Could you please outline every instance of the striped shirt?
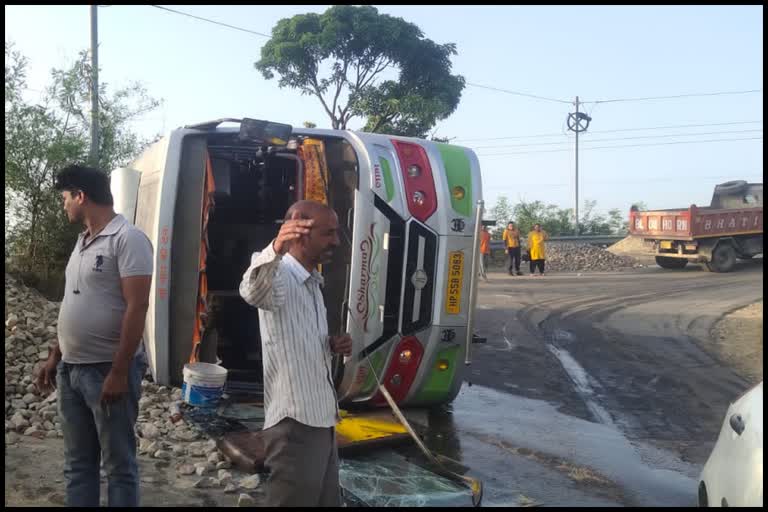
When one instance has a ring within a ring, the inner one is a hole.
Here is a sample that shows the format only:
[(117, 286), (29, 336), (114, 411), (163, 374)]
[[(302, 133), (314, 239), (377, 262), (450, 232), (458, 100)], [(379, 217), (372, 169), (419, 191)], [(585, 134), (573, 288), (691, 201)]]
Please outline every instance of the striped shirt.
[(321, 290), (324, 278), (316, 271), (309, 272), (290, 254), (280, 257), (271, 244), (261, 252), (253, 253), (250, 267), (246, 270), (239, 288), (240, 295), (248, 304), (259, 308), (259, 314), (264, 376), (265, 430), (287, 417), (312, 427), (334, 427), (338, 419), (337, 399), (330, 371), (332, 358), (325, 307)]

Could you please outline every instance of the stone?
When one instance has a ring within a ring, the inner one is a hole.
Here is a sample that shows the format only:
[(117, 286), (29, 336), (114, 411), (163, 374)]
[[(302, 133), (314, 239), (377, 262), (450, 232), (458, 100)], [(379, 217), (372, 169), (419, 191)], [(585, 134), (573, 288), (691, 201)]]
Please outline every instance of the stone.
[(239, 487), (245, 489), (251, 490), (255, 489), (260, 485), (261, 481), (259, 474), (255, 474), (244, 478), (240, 480)]
[(207, 489), (219, 486), (218, 483), (214, 478), (209, 477), (205, 477), (196, 481), (193, 485), (194, 488)]
[(148, 453), (150, 448), (150, 446), (154, 444), (153, 442), (145, 438), (139, 438), (139, 452), (143, 454)]
[(49, 357), (49, 352), (48, 350), (44, 350), (38, 353), (38, 359), (44, 361), (48, 359)]
[(170, 452), (163, 450), (159, 450), (154, 453), (154, 458), (159, 459), (165, 460), (169, 460), (172, 458), (172, 454)]
[(214, 466), (220, 462), (221, 462), (221, 457), (218, 452), (213, 452), (215, 453), (210, 453), (207, 458), (208, 462), (214, 465)]
[(232, 482), (233, 476), (229, 471), (223, 470), (219, 470), (218, 473), (218, 481), (219, 481), (221, 485), (226, 485)]
[(193, 441), (199, 437), (197, 433), (191, 430), (183, 428), (175, 429), (174, 436), (175, 438), (181, 441)]
[(19, 320), (18, 316), (16, 314), (12, 314), (7, 317), (7, 318), (5, 322), (5, 326), (11, 328), (17, 325)]
[(255, 506), (255, 501), (250, 495), (243, 493), (241, 493), (238, 499), (238, 503), (237, 506), (240, 507), (251, 507)]
[(200, 462), (194, 464), (195, 468), (195, 472), (199, 477), (212, 472), (216, 467), (207, 462)]
[(232, 463), (228, 461), (224, 460), (216, 464), (216, 469), (218, 470), (225, 469), (229, 469), (232, 467)]
[(231, 483), (230, 483), (225, 486), (224, 493), (229, 494), (235, 493), (237, 490), (237, 486)]
[(195, 474), (195, 472), (196, 468), (193, 466), (189, 464), (183, 464), (176, 469), (179, 474), (187, 476)]
[(31, 393), (27, 393), (22, 399), (24, 403), (28, 404), (28, 405), (34, 402), (38, 401), (38, 399), (35, 395)]
[(176, 456), (181, 456), (185, 455), (187, 451), (186, 449), (187, 448), (182, 445), (177, 444), (172, 446), (172, 454)]
[(160, 435), (160, 430), (153, 424), (148, 423), (143, 425), (141, 431), (144, 438), (152, 440), (157, 439)]

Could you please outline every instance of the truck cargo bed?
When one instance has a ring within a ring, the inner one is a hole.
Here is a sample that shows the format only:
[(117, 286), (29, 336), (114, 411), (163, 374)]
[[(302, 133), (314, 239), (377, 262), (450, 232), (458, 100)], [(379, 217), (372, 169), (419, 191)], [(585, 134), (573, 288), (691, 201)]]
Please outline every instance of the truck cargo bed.
[(714, 209), (692, 205), (687, 209), (677, 209), (646, 211), (634, 211), (630, 212), (629, 230), (631, 235), (651, 239), (691, 240), (704, 238), (743, 235), (760, 235), (763, 230), (763, 207), (758, 207), (738, 209)]

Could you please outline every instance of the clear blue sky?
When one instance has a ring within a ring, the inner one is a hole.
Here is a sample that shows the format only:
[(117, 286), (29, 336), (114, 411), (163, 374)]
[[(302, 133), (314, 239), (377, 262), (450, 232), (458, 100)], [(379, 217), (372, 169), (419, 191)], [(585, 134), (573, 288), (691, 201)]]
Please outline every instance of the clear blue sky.
[[(714, 184), (731, 179), (763, 180), (763, 6), (571, 6), (379, 6), (380, 11), (416, 23), (431, 40), (458, 44), (453, 67), (467, 82), (557, 99), (588, 101), (760, 89), (760, 93), (590, 104), (583, 107), (594, 118), (589, 132), (581, 137), (580, 198), (597, 200), (599, 212), (616, 207), (626, 212), (632, 202), (643, 200), (649, 207), (664, 208), (708, 203)], [(330, 124), (318, 100), (263, 79), (253, 68), (266, 38), (144, 6), (115, 6), (99, 8), (100, 80), (114, 88), (134, 80), (144, 83), (153, 97), (164, 99), (164, 106), (134, 126), (146, 136), (186, 124), (222, 117), (255, 117), (299, 125), (308, 119), (326, 128)], [(572, 207), (574, 172), (573, 136), (565, 133), (565, 118), (574, 106), (468, 86), (455, 113), (437, 126), (437, 135), (457, 138), (455, 142), (479, 149), (486, 200), (491, 206), (502, 193), (514, 202), (521, 198)], [(29, 84), (32, 89), (42, 90), (51, 68), (69, 65), (90, 43), (89, 6), (5, 6), (5, 37), (30, 59)], [(287, 6), (168, 6), (181, 11), (267, 34), (279, 19), (306, 12), (323, 12), (328, 6)], [(593, 147), (749, 138), (755, 139), (588, 150)], [(630, 131), (614, 131), (674, 125), (711, 125), (717, 123), (737, 124)], [(360, 128), (361, 120), (354, 120), (351, 129)]]

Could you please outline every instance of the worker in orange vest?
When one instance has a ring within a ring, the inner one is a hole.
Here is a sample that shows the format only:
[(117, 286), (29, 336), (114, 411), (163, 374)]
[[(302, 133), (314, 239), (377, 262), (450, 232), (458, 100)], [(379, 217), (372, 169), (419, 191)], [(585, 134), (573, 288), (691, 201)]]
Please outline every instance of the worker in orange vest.
[(490, 248), (490, 244), (491, 236), (489, 232), (487, 226), (483, 225), (480, 235), (480, 251), (481, 255), (480, 264), (480, 276), (487, 281), (487, 269), (489, 264)]

